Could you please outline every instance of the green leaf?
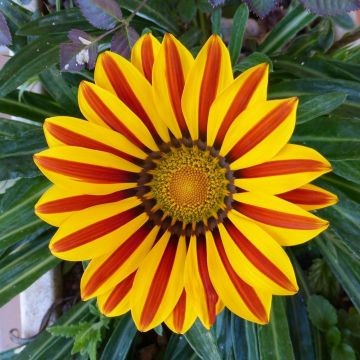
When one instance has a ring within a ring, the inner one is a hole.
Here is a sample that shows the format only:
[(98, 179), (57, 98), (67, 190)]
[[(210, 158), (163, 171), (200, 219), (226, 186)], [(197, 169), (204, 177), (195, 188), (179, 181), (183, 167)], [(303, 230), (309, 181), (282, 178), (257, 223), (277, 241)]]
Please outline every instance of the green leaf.
[(101, 360), (125, 360), (130, 349), (130, 347), (134, 339), (137, 332), (136, 328), (131, 317), (130, 312), (118, 318), (114, 328), (101, 356)]
[(259, 348), (257, 332), (257, 325), (251, 322), (242, 319), (231, 313), (231, 334), (233, 349), (234, 356), (236, 360), (260, 360)]
[(15, 120), (4, 119), (0, 119), (0, 180), (4, 180), (22, 177), (31, 177), (38, 176), (40, 173), (32, 159), (33, 154), (42, 150), (46, 147), (42, 127)]
[(287, 311), (289, 322), (289, 328), (295, 356), (297, 360), (316, 360), (315, 351), (312, 338), (311, 326), (310, 325), (303, 296), (301, 292), (293, 296), (287, 298)]
[(237, 64), (234, 67), (234, 72), (243, 72), (252, 67), (258, 65), (262, 63), (266, 63), (269, 64), (269, 68), (271, 72), (273, 68), (273, 67), (271, 59), (266, 55), (261, 53), (255, 52), (254, 52), (242, 60)]
[(51, 227), (34, 214), (34, 206), (40, 196), (49, 185), (47, 180), (43, 176), (31, 179), (19, 179), (12, 188), (7, 189), (5, 193), (0, 195), (0, 250), (5, 249), (14, 244), (20, 241), (29, 241), (34, 239)]
[(283, 46), (299, 32), (313, 21), (317, 16), (306, 11), (304, 9), (300, 4), (289, 11), (286, 15), (281, 21), (277, 23), (265, 39), (258, 48), (257, 51), (271, 54), (275, 52), (280, 51)]
[(163, 360), (181, 360), (185, 359), (188, 360), (193, 360), (198, 359), (197, 355), (194, 352), (187, 341), (184, 336), (181, 336), (176, 334), (172, 334), (166, 348)]
[(214, 34), (221, 35), (221, 22), (222, 8), (220, 7), (218, 7), (214, 9), (211, 15), (212, 33)]
[[(58, 337), (52, 336), (48, 331), (44, 331), (33, 340), (28, 344), (27, 344), (25, 348), (14, 360), (44, 359), (59, 360), (63, 360), (70, 357), (71, 348), (75, 339), (71, 338)], [(95, 319), (94, 315), (89, 312), (89, 304), (94, 301), (89, 302), (80, 302), (74, 306), (62, 316), (60, 318), (56, 323), (56, 325), (68, 325), (88, 321)]]
[(313, 0), (299, 0), (303, 5), (310, 10), (320, 15), (324, 16), (331, 15), (342, 14), (359, 9), (360, 5), (358, 0), (327, 0), (323, 1)]
[(321, 296), (317, 295), (311, 295), (308, 299), (307, 306), (309, 317), (311, 321), (315, 327), (322, 331), (326, 331), (333, 326), (337, 324), (337, 316), (336, 309), (332, 306), (328, 300)]
[(345, 343), (341, 343), (341, 344), (333, 348), (331, 352), (331, 360), (340, 360), (338, 359), (345, 360), (356, 360), (356, 355), (354, 349), (349, 345)]
[(165, 11), (165, 2), (161, 10), (154, 7), (150, 4), (142, 4), (143, 2), (142, 0), (118, 0), (120, 6), (130, 11), (133, 11), (138, 8), (141, 3), (142, 5), (140, 10), (137, 12), (137, 16), (141, 17), (154, 23), (158, 25), (165, 30), (170, 32), (176, 35), (178, 32), (178, 28), (175, 21), (173, 21), (172, 16)]
[(233, 18), (233, 23), (228, 47), (232, 64), (235, 65), (240, 55), (241, 50), (247, 22), (249, 16), (249, 12), (248, 8), (246, 4), (241, 4), (236, 11)]
[(297, 124), (301, 124), (307, 122), (320, 116), (328, 114), (337, 108), (344, 103), (346, 99), (346, 95), (342, 93), (329, 93), (316, 96), (309, 95), (305, 96), (300, 99), (299, 107), (297, 113)]
[(232, 326), (231, 328), (232, 319), (231, 312), (225, 308), (221, 313), (217, 315), (216, 320), (213, 326), (213, 332), (215, 332), (216, 339), (220, 353), (222, 359), (230, 360), (234, 359), (233, 349)]
[(334, 326), (327, 330), (326, 335), (326, 341), (329, 348), (339, 345), (339, 344), (341, 340), (341, 333), (337, 326)]
[(51, 237), (52, 233), (45, 233), (35, 240), (24, 244), (15, 249), (5, 256), (0, 261), (0, 307), (5, 304), (14, 297), (29, 286), (42, 275), (60, 262), (60, 260), (52, 256), (48, 248), (49, 241)]
[(70, 30), (75, 29), (80, 29), (84, 31), (91, 31), (96, 30), (83, 16), (78, 8), (72, 8), (56, 12), (54, 12), (45, 16), (41, 16), (31, 21), (26, 22), (17, 32), (17, 34), (22, 35), (31, 35), (46, 36), (52, 34), (60, 34), (62, 33), (67, 34)]
[(29, 22), (31, 18), (31, 12), (27, 10), (13, 1), (12, 0), (9, 0), (5, 1), (1, 1), (0, 4), (0, 10), (6, 17), (9, 21), (10, 21), (18, 28)]
[(214, 336), (210, 331), (206, 330), (198, 319), (191, 328), (184, 335), (186, 339), (192, 348), (195, 352), (201, 359), (208, 360), (221, 360), (221, 356)]
[(195, 16), (196, 14), (196, 5), (195, 0), (181, 0), (177, 2), (177, 10), (182, 20), (187, 22), (191, 22)]
[(273, 300), (269, 324), (264, 326), (258, 327), (259, 346), (262, 359), (271, 360), (295, 360), (294, 356), (289, 330), (285, 308), (284, 299), (281, 297), (274, 297)]
[(21, 49), (15, 56), (10, 58), (0, 72), (0, 95), (4, 96), (17, 88), (29, 79), (35, 76), (52, 65), (59, 62), (59, 44), (66, 39), (66, 35), (54, 35), (47, 37), (41, 37), (35, 40)]

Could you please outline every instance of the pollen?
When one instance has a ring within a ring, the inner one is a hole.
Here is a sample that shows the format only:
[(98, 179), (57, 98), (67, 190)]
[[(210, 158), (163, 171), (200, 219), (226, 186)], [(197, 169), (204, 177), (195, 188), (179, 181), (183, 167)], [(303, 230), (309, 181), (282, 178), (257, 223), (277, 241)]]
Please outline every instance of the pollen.
[(196, 147), (189, 147), (184, 146), (177, 148), (173, 148), (167, 153), (163, 154), (157, 161), (156, 167), (153, 171), (153, 177), (150, 185), (152, 197), (156, 200), (158, 208), (175, 221), (180, 221), (185, 225), (191, 223), (195, 224), (202, 221), (206, 223), (207, 219), (211, 217), (216, 217), (219, 210), (223, 210), (225, 206), (224, 199), (228, 194), (227, 186), (229, 182), (226, 176), (226, 169), (221, 166), (218, 158), (211, 155), (209, 151), (200, 149)]

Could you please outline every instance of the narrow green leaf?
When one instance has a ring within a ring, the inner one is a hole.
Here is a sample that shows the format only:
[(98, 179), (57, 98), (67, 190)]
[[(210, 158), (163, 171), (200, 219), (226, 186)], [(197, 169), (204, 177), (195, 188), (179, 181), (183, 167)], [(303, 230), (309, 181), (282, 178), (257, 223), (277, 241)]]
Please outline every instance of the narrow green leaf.
[(297, 113), (297, 124), (305, 123), (320, 116), (328, 114), (337, 108), (344, 103), (346, 99), (346, 95), (341, 93), (329, 93), (316, 96), (305, 96), (300, 99), (299, 107)]
[(132, 319), (130, 313), (128, 313), (118, 318), (109, 340), (106, 345), (100, 359), (103, 360), (125, 360), (128, 353), (137, 331)]
[(221, 360), (221, 356), (214, 336), (210, 331), (206, 330), (198, 319), (191, 328), (184, 335), (190, 345), (195, 352), (201, 359), (206, 360)]
[(60, 260), (52, 256), (48, 248), (49, 241), (52, 234), (47, 233), (42, 235), (34, 241), (25, 244), (20, 246), (3, 258), (0, 262), (0, 307), (5, 304), (20, 292), (24, 290), (43, 274), (54, 267)]
[(241, 50), (247, 22), (249, 16), (249, 12), (248, 8), (246, 4), (241, 4), (236, 11), (234, 15), (230, 38), (228, 46), (231, 60), (233, 65), (236, 63), (240, 55)]
[(258, 328), (259, 346), (262, 359), (271, 360), (295, 360), (294, 356), (289, 330), (285, 308), (284, 298), (280, 297), (274, 297), (273, 300), (269, 324)]
[(0, 10), (6, 17), (9, 21), (10, 21), (18, 28), (29, 22), (31, 18), (31, 12), (11, 0), (4, 0), (0, 2)]
[(233, 347), (234, 357), (237, 360), (260, 360), (259, 346), (258, 342), (257, 329), (257, 325), (251, 322), (242, 319), (233, 314), (232, 313), (231, 330), (231, 334)]
[(333, 326), (337, 324), (337, 315), (335, 307), (325, 298), (321, 296), (317, 295), (311, 295), (307, 302), (307, 306), (309, 317), (311, 321), (315, 327), (322, 331), (326, 331)]
[[(74, 339), (70, 338), (57, 337), (53, 336), (47, 331), (44, 331), (37, 336), (34, 340), (27, 345), (23, 351), (14, 358), (14, 360), (44, 359), (59, 360), (70, 358), (71, 349), (73, 345)], [(54, 325), (66, 325), (75, 324), (84, 321), (93, 321), (96, 317), (89, 310), (89, 306), (93, 301), (88, 302), (80, 302), (74, 306), (62, 316), (60, 318)]]
[(304, 299), (301, 293), (296, 294), (298, 295), (292, 296), (287, 298), (287, 311), (289, 322), (289, 328), (295, 356), (296, 360), (316, 360), (315, 356), (315, 352), (312, 339), (311, 333), (311, 329), (305, 305)]
[(232, 330), (231, 325), (232, 319), (230, 310), (224, 309), (221, 313), (217, 315), (216, 320), (213, 326), (213, 330), (215, 333), (216, 339), (221, 357), (224, 360), (234, 360), (233, 345)]
[(283, 19), (278, 23), (274, 27), (265, 39), (260, 45), (257, 50), (258, 51), (271, 54), (275, 52), (280, 51), (283, 46), (287, 43), (299, 32), (305, 27), (311, 23), (318, 16), (305, 11), (304, 9), (300, 4), (289, 11)]
[(212, 33), (214, 34), (221, 35), (221, 22), (222, 8), (220, 7), (218, 7), (214, 9), (211, 15)]
[(17, 88), (29, 79), (35, 76), (52, 65), (59, 62), (59, 44), (66, 39), (65, 33), (64, 35), (57, 35), (46, 37), (40, 37), (24, 47), (13, 57), (7, 62), (0, 72), (0, 95), (4, 96)]
[(29, 241), (35, 238), (51, 227), (34, 214), (34, 206), (40, 196), (49, 185), (48, 181), (43, 176), (31, 179), (21, 179), (17, 181), (15, 185), (5, 191), (5, 193), (0, 195), (0, 250), (5, 249), (19, 241)]
[(187, 22), (191, 22), (195, 16), (196, 14), (196, 5), (195, 0), (181, 0), (177, 1), (177, 10), (182, 20)]
[(265, 63), (269, 64), (269, 70), (272, 71), (273, 69), (273, 65), (271, 59), (266, 55), (261, 53), (255, 52), (254, 52), (242, 60), (237, 64), (233, 67), (234, 72), (243, 72), (252, 67), (258, 65), (262, 63)]
[(46, 36), (52, 34), (67, 33), (73, 29), (81, 29), (84, 31), (91, 31), (96, 30), (83, 16), (78, 8), (73, 8), (51, 13), (45, 16), (40, 16), (34, 20), (26, 22), (17, 32), (17, 34), (22, 35), (31, 35)]
[(185, 359), (188, 360), (192, 360), (199, 359), (190, 346), (185, 337), (177, 334), (172, 334), (166, 348), (163, 360), (181, 360)]

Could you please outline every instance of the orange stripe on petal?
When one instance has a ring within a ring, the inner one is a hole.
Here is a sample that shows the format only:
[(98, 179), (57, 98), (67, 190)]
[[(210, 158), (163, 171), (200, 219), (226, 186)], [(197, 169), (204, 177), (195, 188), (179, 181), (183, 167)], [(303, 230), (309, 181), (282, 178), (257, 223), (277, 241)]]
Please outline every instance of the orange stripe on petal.
[(203, 283), (206, 299), (208, 316), (210, 324), (213, 324), (216, 318), (217, 303), (219, 299), (218, 295), (215, 290), (210, 279), (207, 264), (206, 240), (204, 235), (199, 235), (196, 242), (197, 246), (198, 268), (199, 273)]
[(173, 324), (175, 328), (176, 331), (181, 332), (183, 328), (185, 320), (186, 310), (187, 303), (186, 302), (186, 293), (184, 289), (178, 301), (178, 302), (173, 311)]
[(162, 140), (159, 135), (151, 121), (148, 115), (141, 104), (136, 95), (133, 91), (126, 78), (114, 60), (105, 52), (101, 58), (104, 69), (107, 75), (112, 86), (120, 100), (124, 102), (144, 123), (158, 144), (162, 144)]
[(47, 202), (40, 205), (36, 207), (36, 211), (43, 214), (48, 214), (69, 212), (82, 210), (89, 207), (97, 205), (119, 201), (136, 195), (137, 189), (127, 189), (123, 190), (109, 194), (103, 195), (80, 195), (68, 197)]
[(144, 207), (140, 205), (136, 207), (110, 217), (90, 225), (66, 236), (60, 239), (51, 245), (51, 250), (58, 252), (64, 252), (86, 244), (95, 240), (114, 231), (120, 227), (124, 225), (139, 215), (144, 212)]
[(112, 253), (99, 267), (86, 284), (82, 291), (82, 298), (85, 299), (89, 298), (111, 275), (121, 266), (142, 243), (153, 228), (153, 224), (149, 221), (148, 221)]
[(260, 68), (248, 77), (244, 84), (239, 90), (228, 110), (219, 129), (214, 143), (215, 147), (220, 148), (227, 132), (234, 120), (248, 105), (259, 83), (266, 73), (268, 68), (265, 66)]
[(141, 315), (140, 319), (140, 323), (142, 328), (147, 328), (154, 318), (158, 310), (161, 303), (167, 287), (171, 273), (174, 262), (177, 249), (178, 236), (172, 235), (169, 241), (163, 254), (154, 276), (148, 292), (147, 298), (144, 305)]
[(230, 263), (225, 251), (221, 238), (220, 234), (217, 228), (212, 232), (214, 238), (215, 244), (222, 262), (224, 266), (231, 281), (242, 299), (248, 308), (261, 322), (266, 323), (269, 321), (266, 311), (261, 301), (256, 293), (253, 288), (243, 281), (236, 273)]
[(207, 128), (208, 118), (210, 107), (216, 97), (219, 83), (220, 71), (220, 66), (222, 59), (221, 47), (218, 39), (214, 36), (210, 44), (209, 43), (208, 53), (202, 81), (200, 90), (199, 107), (199, 137), (206, 142), (207, 138)]
[(246, 134), (244, 136), (240, 141), (238, 141), (228, 154), (227, 157), (229, 162), (232, 162), (239, 158), (251, 150), (256, 146), (270, 134), (280, 125), (284, 122), (291, 113), (298, 100), (294, 98), (287, 101), (276, 107), (273, 111), (269, 113)]
[(189, 131), (182, 111), (181, 104), (181, 98), (183, 91), (185, 82), (183, 70), (179, 53), (178, 54), (177, 48), (173, 40), (170, 35), (166, 34), (164, 37), (165, 54), (166, 68), (166, 75), (168, 86), (172, 107), (181, 131), (184, 136), (189, 137)]
[(243, 254), (247, 257), (249, 261), (271, 280), (282, 287), (290, 291), (296, 292), (297, 290), (285, 274), (282, 273), (279, 268), (275, 265), (254, 246), (236, 227), (229, 219), (225, 219), (224, 224), (228, 232), (237, 246)]
[(63, 175), (75, 178), (90, 183), (108, 184), (121, 183), (130, 183), (137, 182), (138, 178), (138, 174), (118, 169), (106, 167), (98, 165), (82, 163), (68, 160), (38, 155), (34, 155), (34, 159), (39, 165), (47, 170)]
[(303, 172), (316, 172), (323, 171), (329, 169), (329, 166), (319, 161), (314, 160), (302, 159), (296, 159), (292, 160), (287, 160), (271, 161), (258, 165), (238, 170), (234, 172), (234, 176), (241, 178), (254, 178), (261, 177), (282, 175), (298, 173)]
[(129, 292), (131, 289), (134, 279), (136, 272), (134, 272), (126, 278), (119, 283), (113, 290), (105, 302), (102, 309), (105, 314), (111, 313), (116, 307), (125, 297)]
[[(112, 129), (122, 134), (136, 145), (141, 149), (146, 152), (152, 151), (146, 147), (123, 123), (127, 123), (125, 118), (123, 122), (120, 122), (118, 118), (112, 112), (101, 100), (93, 90), (92, 88), (85, 83), (87, 82), (81, 82), (80, 86), (84, 96), (89, 105), (104, 122)], [(121, 116), (121, 113), (116, 115)]]
[(142, 160), (121, 151), (117, 149), (95, 140), (74, 132), (70, 130), (50, 122), (46, 122), (45, 125), (46, 129), (50, 134), (63, 143), (70, 146), (76, 146), (83, 147), (96, 150), (108, 152), (127, 160), (131, 162), (140, 165), (144, 162)]
[(316, 218), (312, 218), (300, 215), (287, 213), (265, 208), (260, 207), (253, 205), (242, 203), (235, 201), (233, 204), (234, 209), (246, 216), (255, 220), (263, 223), (268, 225), (290, 229), (307, 230), (313, 230), (320, 229), (324, 227), (324, 222)]
[(154, 51), (152, 41), (150, 35), (145, 35), (142, 43), (141, 50), (141, 56), (142, 66), (144, 73), (145, 76), (150, 83), (152, 83), (152, 70), (154, 62)]
[(328, 204), (332, 204), (336, 200), (336, 196), (329, 194), (331, 193), (326, 193), (314, 190), (298, 188), (298, 189), (293, 190), (277, 195), (279, 197), (295, 204), (302, 205), (312, 205), (325, 206)]

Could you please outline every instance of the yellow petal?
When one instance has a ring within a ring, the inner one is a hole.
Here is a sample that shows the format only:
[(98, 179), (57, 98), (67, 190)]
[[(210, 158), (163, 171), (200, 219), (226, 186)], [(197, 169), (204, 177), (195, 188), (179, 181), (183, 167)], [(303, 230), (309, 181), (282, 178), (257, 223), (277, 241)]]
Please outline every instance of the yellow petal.
[(154, 227), (152, 223), (148, 221), (132, 234), (127, 234), (128, 238), (118, 247), (110, 253), (94, 258), (86, 268), (81, 280), (81, 294), (83, 301), (103, 293), (112, 288), (136, 270), (150, 250), (154, 242), (159, 229), (158, 227)]
[(287, 144), (270, 160), (254, 166), (234, 171), (235, 181), (235, 185), (242, 189), (263, 193), (276, 194), (285, 192), (299, 187), (310, 182), (323, 174), (331, 171), (331, 165), (324, 157), (315, 150), (311, 148), (299, 145)]
[(247, 70), (235, 79), (215, 100), (210, 109), (208, 128), (208, 146), (214, 146), (219, 149), (229, 128), (237, 116), (247, 108), (254, 106), (258, 103), (262, 103), (266, 101), (267, 97), (268, 73), (268, 64), (261, 64)]
[(298, 206), (275, 196), (249, 192), (234, 194), (233, 209), (243, 216), (255, 222), (259, 225), (275, 239), (281, 246), (290, 246), (300, 244), (309, 240), (316, 236), (328, 227), (328, 222), (306, 211)]
[(186, 80), (182, 100), (182, 107), (186, 122), (192, 138), (194, 140), (200, 139), (206, 142), (207, 134), (208, 116), (210, 108), (217, 95), (233, 81), (232, 68), (228, 49), (218, 35), (212, 35), (202, 48), (196, 58), (193, 66), (190, 71), (189, 75)]
[(94, 206), (76, 213), (63, 222), (61, 226), (51, 240), (49, 246), (51, 251), (55, 256), (65, 260), (75, 261), (86, 260), (97, 257), (112, 251), (121, 245), (129, 236), (137, 231), (149, 219), (140, 201), (137, 197), (134, 197), (114, 203)]
[(185, 81), (194, 62), (193, 58), (189, 51), (177, 40), (171, 34), (166, 34), (155, 62), (153, 70), (153, 82), (154, 98), (163, 122), (167, 124), (172, 133), (178, 138), (185, 136), (189, 137), (189, 132), (182, 111), (181, 102)]
[(152, 72), (153, 66), (159, 52), (161, 44), (151, 33), (147, 33), (142, 36), (137, 40), (132, 49), (131, 54), (131, 61), (134, 66), (143, 74), (150, 83), (152, 82)]
[(112, 154), (100, 151), (78, 147), (68, 146), (58, 146), (43, 151), (34, 155), (34, 161), (44, 175), (55, 184), (65, 189), (69, 188), (84, 194), (107, 194), (136, 186), (139, 172), (142, 171), (140, 167)]
[(183, 271), (186, 253), (185, 237), (170, 236), (170, 232), (166, 232), (144, 259), (137, 272), (135, 278), (132, 291), (131, 306), (132, 316), (137, 328), (141, 331), (147, 331), (157, 326), (168, 317), (175, 307), (181, 295), (183, 287)]
[(268, 323), (272, 296), (269, 292), (264, 292), (259, 285), (257, 288), (251, 287), (238, 276), (230, 263), (226, 253), (224, 247), (219, 231), (216, 229), (213, 237), (212, 233), (208, 232), (206, 238), (206, 242), (208, 251), (207, 255), (207, 259), (210, 277), (213, 284), (222, 301), (227, 308), (237, 315), (247, 320), (262, 324)]
[(153, 136), (144, 123), (134, 112), (129, 109), (127, 105), (116, 96), (110, 92), (98, 86), (88, 82), (83, 81), (79, 86), (78, 99), (79, 106), (82, 113), (88, 121), (119, 132), (135, 145), (145, 152), (153, 151), (157, 151), (158, 149)]
[(226, 157), (231, 164), (230, 166), (232, 170), (240, 169), (259, 164), (269, 160), (281, 150), (289, 140), (294, 129), (296, 118), (296, 111), (298, 100), (295, 98), (280, 100), (273, 100), (258, 104), (242, 112), (234, 121), (227, 132), (220, 151), (220, 155)]

